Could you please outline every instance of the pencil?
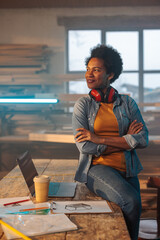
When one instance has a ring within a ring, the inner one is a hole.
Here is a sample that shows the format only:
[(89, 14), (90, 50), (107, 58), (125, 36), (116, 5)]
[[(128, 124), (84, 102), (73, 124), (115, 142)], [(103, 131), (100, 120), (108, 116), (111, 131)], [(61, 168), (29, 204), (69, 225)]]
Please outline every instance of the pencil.
[(25, 202), (31, 200), (29, 199), (24, 199), (26, 200), (22, 200), (8, 203), (2, 204), (5, 206), (19, 203)]
[(37, 208), (23, 209), (19, 210), (20, 212), (29, 211), (36, 210), (34, 211), (39, 210), (48, 209), (49, 210), (51, 208), (47, 207), (41, 207)]
[(22, 238), (26, 240), (30, 240), (32, 239), (28, 237), (16, 229), (12, 227), (12, 226), (1, 220), (0, 219), (0, 224), (2, 224), (12, 231), (18, 235)]

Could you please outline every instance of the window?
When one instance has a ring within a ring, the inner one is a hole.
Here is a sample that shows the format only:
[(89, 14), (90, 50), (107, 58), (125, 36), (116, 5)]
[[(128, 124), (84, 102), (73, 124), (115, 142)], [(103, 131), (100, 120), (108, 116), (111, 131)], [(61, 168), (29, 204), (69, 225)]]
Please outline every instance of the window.
[(144, 69), (147, 70), (160, 70), (160, 62), (159, 58), (160, 54), (160, 30), (144, 30)]
[[(116, 81), (111, 85), (114, 87), (121, 93), (129, 94), (138, 102), (160, 102), (160, 63), (159, 59), (160, 53), (160, 29), (139, 29), (132, 31), (107, 31), (99, 29), (100, 30), (68, 30), (68, 72), (78, 73), (79, 72), (85, 72), (85, 58), (89, 56), (90, 49), (98, 44), (98, 43), (111, 45), (118, 50), (122, 57), (123, 61), (123, 72), (120, 76), (118, 81)], [(69, 93), (85, 93), (90, 92), (85, 83), (83, 89), (81, 82), (80, 82), (69, 83)]]
[(68, 33), (68, 59), (69, 63), (68, 66), (68, 70), (73, 72), (74, 71), (85, 71), (85, 59), (88, 55), (89, 57), (90, 49), (95, 46), (99, 43), (101, 43), (101, 31), (99, 30), (86, 30), (80, 31), (74, 30), (70, 30)]
[(125, 73), (125, 72), (120, 75), (118, 80), (113, 83), (112, 86), (117, 89), (119, 93), (128, 94), (132, 97), (137, 101), (138, 101), (138, 80), (139, 76), (138, 73)]
[(138, 77), (139, 79), (138, 72), (139, 68), (138, 49), (139, 43), (138, 39), (138, 35), (139, 35), (138, 31), (113, 31), (115, 32), (109, 31), (111, 32), (106, 32), (106, 40), (105, 44), (110, 45), (116, 49), (117, 49), (119, 53), (120, 53), (123, 60), (123, 73), (124, 74), (120, 75), (119, 80), (114, 82), (112, 85), (114, 87), (121, 93), (128, 94), (132, 96), (137, 102), (138, 100)]
[(78, 94), (76, 93), (81, 94), (86, 94), (90, 91), (88, 87), (87, 88), (87, 83), (84, 81), (70, 81), (69, 84), (69, 93), (72, 94)]
[(159, 102), (160, 100), (160, 73), (148, 73), (144, 74), (144, 102)]
[(138, 34), (140, 34), (136, 31), (131, 31), (133, 32), (128, 31), (124, 31), (118, 32), (120, 31), (117, 31), (113, 32), (106, 32), (106, 42), (104, 43), (111, 45), (121, 53), (121, 56), (123, 60), (123, 68), (126, 72), (126, 70), (132, 71), (130, 70), (138, 70), (139, 65), (138, 52), (138, 43), (139, 45), (138, 38)]
[(160, 30), (144, 30), (144, 77), (144, 102), (160, 102), (160, 63), (159, 59), (160, 53), (160, 44), (159, 46), (160, 38)]

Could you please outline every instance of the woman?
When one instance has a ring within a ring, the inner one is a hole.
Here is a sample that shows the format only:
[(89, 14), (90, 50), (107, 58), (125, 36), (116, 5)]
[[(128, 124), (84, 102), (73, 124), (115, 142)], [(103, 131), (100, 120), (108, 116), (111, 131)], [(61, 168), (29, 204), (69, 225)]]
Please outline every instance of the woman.
[(136, 148), (143, 148), (147, 146), (148, 142), (148, 132), (137, 105), (133, 99), (127, 95), (121, 95), (113, 88), (109, 85), (118, 78), (122, 71), (122, 60), (118, 52), (111, 47), (103, 45), (99, 45), (91, 50), (91, 55), (86, 61), (87, 70), (85, 75), (88, 87), (91, 91), (87, 97), (80, 98), (76, 103), (74, 107), (73, 118), (73, 130), (77, 146), (80, 153), (79, 163), (74, 180), (86, 183), (86, 186), (93, 192), (105, 199), (113, 202), (120, 206), (123, 212), (126, 223), (132, 240), (136, 240), (138, 237), (140, 214), (141, 214), (141, 204), (140, 189), (137, 174), (143, 169), (136, 153)]

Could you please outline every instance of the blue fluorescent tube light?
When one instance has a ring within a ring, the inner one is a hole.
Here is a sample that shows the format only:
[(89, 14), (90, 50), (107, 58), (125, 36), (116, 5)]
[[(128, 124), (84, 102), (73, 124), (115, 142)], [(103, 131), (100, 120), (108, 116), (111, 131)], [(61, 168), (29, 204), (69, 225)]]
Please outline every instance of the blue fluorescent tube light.
[(44, 99), (40, 98), (42, 99), (28, 98), (0, 98), (0, 103), (40, 103), (53, 104), (58, 103), (58, 99), (54, 99), (52, 98), (48, 99)]

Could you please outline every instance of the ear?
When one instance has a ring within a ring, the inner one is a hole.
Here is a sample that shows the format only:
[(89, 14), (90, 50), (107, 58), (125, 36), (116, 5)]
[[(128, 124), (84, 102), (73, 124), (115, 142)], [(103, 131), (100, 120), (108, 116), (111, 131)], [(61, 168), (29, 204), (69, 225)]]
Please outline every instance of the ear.
[(109, 81), (114, 77), (114, 73), (110, 73), (107, 78), (108, 81), (109, 79)]

